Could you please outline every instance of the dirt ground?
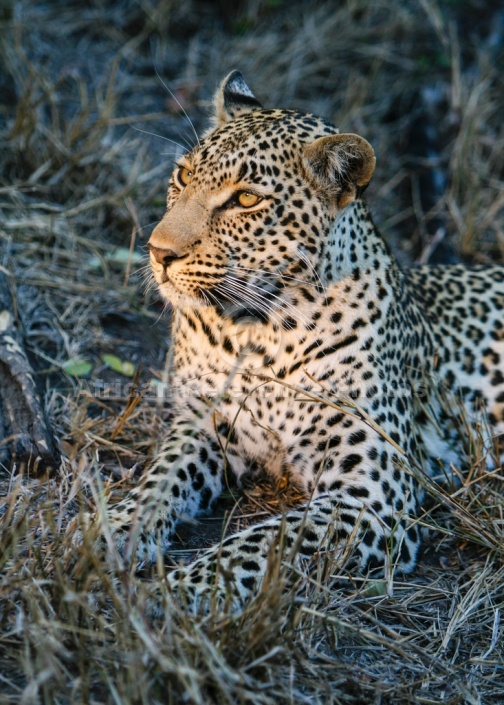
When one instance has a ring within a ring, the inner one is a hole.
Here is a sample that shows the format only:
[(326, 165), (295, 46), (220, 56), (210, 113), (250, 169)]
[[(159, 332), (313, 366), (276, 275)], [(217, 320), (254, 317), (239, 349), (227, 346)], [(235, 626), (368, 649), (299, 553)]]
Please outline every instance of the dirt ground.
[[(176, 159), (206, 127), (213, 91), (230, 69), (239, 68), (265, 107), (289, 107), (322, 114), (345, 131), (361, 133), (375, 148), (378, 168), (366, 195), (377, 224), (401, 263), (504, 262), (504, 10), (489, 0), (353, 0), (347, 2), (302, 0), (199, 0), (4, 1), (0, 6), (0, 267), (15, 287), (17, 308), (40, 393), (63, 454), (61, 472), (43, 479), (18, 477), (11, 467), (0, 469), (0, 488), (5, 496), (0, 543), (0, 703), (258, 703), (495, 704), (504, 702), (504, 659), (500, 615), (504, 602), (502, 474), (481, 480), (476, 432), (472, 460), (461, 489), (451, 499), (431, 488), (435, 510), (424, 521), (438, 528), (415, 575), (369, 586), (352, 580), (343, 592), (312, 585), (281, 597), (273, 584), (242, 617), (190, 616), (174, 609), (160, 626), (131, 608), (131, 585), (141, 596), (144, 576), (127, 576), (114, 566), (106, 573), (90, 552), (74, 565), (67, 560), (65, 526), (78, 509), (95, 503), (98, 483), (115, 497), (137, 478), (162, 435), (169, 411), (161, 389), (169, 347), (169, 314), (153, 289), (146, 289), (146, 244), (153, 225), (163, 216), (167, 179)], [(169, 561), (184, 560), (222, 535), (222, 517), (236, 506), (232, 493), (223, 502), (217, 517), (183, 529)], [(234, 527), (282, 507), (290, 492), (251, 488), (230, 524)], [(96, 582), (106, 586), (96, 595)]]

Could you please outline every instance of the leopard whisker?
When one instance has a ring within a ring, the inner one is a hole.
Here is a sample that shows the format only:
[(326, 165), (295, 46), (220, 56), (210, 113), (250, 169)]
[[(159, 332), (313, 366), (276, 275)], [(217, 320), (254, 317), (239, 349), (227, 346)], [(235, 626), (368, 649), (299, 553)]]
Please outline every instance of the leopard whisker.
[(144, 283), (143, 281), (144, 289), (144, 293), (147, 294), (151, 291), (155, 289), (157, 283), (152, 272), (147, 272), (143, 275), (144, 279)]
[[(171, 90), (163, 79), (156, 68), (156, 75), (159, 80), (162, 84), (165, 89), (176, 103), (179, 107), (182, 113), (190, 127), (196, 139), (197, 145), (201, 146), (200, 140), (196, 130), (193, 122), (190, 118), (186, 111), (176, 96)], [(192, 149), (192, 145), (189, 145), (189, 148)]]
[(308, 268), (308, 272), (310, 270), (316, 283), (317, 287), (322, 291), (326, 290), (315, 267), (313, 263), (309, 259), (305, 252), (298, 248), (298, 254), (301, 260), (305, 263)]
[(141, 266), (136, 269), (135, 269), (130, 272), (130, 276), (136, 274), (140, 274), (143, 276), (151, 274), (151, 267), (150, 262), (146, 264)]
[[(274, 272), (259, 268), (246, 267), (242, 265), (234, 265), (234, 268), (246, 272), (252, 272), (255, 274), (263, 274), (269, 276), (273, 275), (282, 277), (282, 279), (290, 282), (303, 284), (305, 286), (313, 284), (310, 279), (296, 277), (283, 271), (280, 267), (275, 269)], [(314, 266), (310, 263), (308, 263), (310, 268)]]
[(259, 305), (265, 307), (273, 313), (275, 310), (271, 304), (265, 299), (248, 290), (247, 288), (238, 286), (238, 282), (224, 281), (219, 283), (215, 288), (215, 290), (222, 293), (227, 296), (233, 296), (233, 303), (240, 305), (244, 303), (257, 307)]
[[(266, 308), (272, 313), (278, 314), (279, 307), (275, 306), (275, 303), (269, 298), (265, 297), (260, 288), (252, 283), (244, 283), (237, 279), (231, 277), (227, 275), (224, 280), (229, 286), (233, 287), (234, 291), (244, 299), (255, 305), (260, 305)], [(280, 300), (281, 305), (285, 305), (288, 303)], [(257, 291), (251, 291), (251, 289), (255, 289)]]
[(218, 299), (212, 291), (208, 290), (204, 292), (203, 291), (201, 292), (204, 297), (208, 299), (208, 300), (211, 306), (212, 304), (212, 299), (214, 302), (213, 306), (218, 306), (222, 311), (225, 308), (222, 302), (218, 300)]
[[(279, 309), (291, 314), (295, 319), (305, 326), (310, 325), (313, 323), (295, 306), (284, 298), (270, 292), (267, 299), (261, 293), (257, 294), (262, 298), (264, 302), (271, 302), (272, 298), (278, 301), (280, 305), (274, 310), (278, 311)], [(247, 289), (252, 287), (260, 292), (262, 291), (257, 284), (252, 282), (242, 283), (239, 279), (234, 281)], [(229, 280), (230, 278), (235, 279), (230, 275), (226, 275), (226, 279)]]
[(253, 293), (244, 288), (239, 288), (231, 282), (227, 284), (223, 283), (218, 284), (214, 289), (221, 292), (234, 304), (242, 307), (245, 305), (254, 308), (258, 308), (259, 307), (270, 315), (280, 324), (281, 320), (276, 309), (271, 304), (268, 300)]
[(255, 274), (263, 274), (269, 276), (273, 275), (280, 276), (288, 281), (300, 283), (306, 285), (310, 284), (310, 281), (292, 276), (281, 271), (281, 269), (277, 269), (273, 272), (263, 269), (257, 268), (245, 267), (241, 265), (234, 265), (234, 269), (238, 269), (247, 272), (251, 272)]
[(171, 139), (165, 136), (134, 126), (132, 128), (139, 132), (168, 142), (178, 147), (180, 151), (173, 152), (173, 155), (177, 157), (186, 152), (187, 150), (187, 144), (183, 145), (178, 142)]
[[(280, 309), (285, 313), (290, 313), (300, 323), (306, 327), (311, 325), (311, 330), (314, 330), (322, 334), (318, 327), (306, 318), (298, 309), (288, 302), (278, 297), (281, 307), (277, 307), (272, 303), (270, 299), (265, 298), (261, 293), (250, 292), (249, 288), (238, 282), (234, 283), (230, 282), (233, 292), (241, 297), (241, 300), (255, 307), (259, 306), (269, 314), (273, 320), (281, 327), (284, 321), (280, 314)], [(322, 344), (320, 341), (319, 346)]]
[[(299, 309), (289, 302), (284, 299), (273, 294), (269, 294), (281, 302), (281, 308), (285, 313), (289, 313), (296, 320), (307, 329), (312, 331), (318, 333), (319, 337), (318, 347), (322, 347), (322, 341), (324, 337), (324, 332), (320, 329), (319, 325), (302, 314)], [(282, 325), (283, 321), (278, 312), (279, 308), (275, 308), (270, 311), (278, 324)], [(265, 299), (262, 303), (262, 305), (271, 304), (270, 299)], [(251, 286), (258, 289), (257, 285), (247, 283), (247, 287)], [(257, 295), (262, 298), (262, 294)], [(243, 287), (245, 285), (240, 282)], [(225, 277), (228, 278), (230, 274)], [(239, 282), (241, 280), (235, 280)]]

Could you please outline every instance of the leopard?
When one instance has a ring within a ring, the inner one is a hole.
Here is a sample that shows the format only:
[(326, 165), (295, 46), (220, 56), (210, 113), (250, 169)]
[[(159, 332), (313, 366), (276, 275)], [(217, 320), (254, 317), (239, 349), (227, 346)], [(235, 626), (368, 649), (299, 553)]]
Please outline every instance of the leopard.
[(171, 545), (178, 522), (210, 513), (230, 481), (239, 486), (266, 473), (276, 482), (286, 476), (304, 499), (285, 511), (228, 536), (194, 560), (167, 573), (164, 590), (185, 596), (186, 604), (200, 606), (213, 595), (240, 610), (259, 592), (272, 556), (281, 551), (297, 575), (308, 576), (320, 555), (343, 556), (356, 576), (382, 575), (391, 568), (406, 574), (415, 569), (423, 536), (418, 521), (424, 506), (423, 474), (438, 481), (468, 460), (458, 416), (460, 406), (483, 435), (488, 467), (502, 461), (502, 452), (492, 453), (504, 431), (504, 267), (495, 264), (400, 267), (374, 224), (363, 196), (375, 169), (375, 151), (361, 135), (340, 132), (331, 122), (307, 112), (264, 108), (236, 69), (223, 80), (215, 94), (213, 122), (196, 146), (179, 158), (169, 181), (166, 212), (148, 239), (150, 267), (161, 297), (171, 305), (171, 356), (169, 381), (172, 403), (170, 424), (155, 456), (135, 486), (93, 523), (106, 522), (120, 554), (142, 566), (162, 558)]

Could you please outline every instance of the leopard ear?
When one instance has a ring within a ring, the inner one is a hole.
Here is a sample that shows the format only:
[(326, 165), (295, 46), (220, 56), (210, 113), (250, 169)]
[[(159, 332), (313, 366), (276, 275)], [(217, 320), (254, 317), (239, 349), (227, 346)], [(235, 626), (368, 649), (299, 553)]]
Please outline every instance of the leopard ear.
[(241, 72), (234, 70), (221, 83), (214, 99), (214, 107), (215, 111), (214, 124), (215, 127), (221, 127), (227, 122), (245, 113), (262, 108), (261, 104), (257, 100), (251, 90), (246, 83)]
[(376, 161), (373, 148), (366, 140), (355, 134), (338, 134), (318, 138), (304, 148), (304, 157), (309, 173), (316, 182), (331, 194), (335, 194), (338, 207), (342, 208), (360, 196), (368, 185), (374, 171)]

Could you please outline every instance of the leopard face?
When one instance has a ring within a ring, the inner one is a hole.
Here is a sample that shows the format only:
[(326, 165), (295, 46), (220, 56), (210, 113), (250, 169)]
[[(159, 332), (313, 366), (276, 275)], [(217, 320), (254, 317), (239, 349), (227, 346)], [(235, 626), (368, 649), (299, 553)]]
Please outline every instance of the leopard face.
[(258, 104), (256, 109), (219, 126), (204, 139), (202, 143), (181, 159), (170, 180), (166, 214), (154, 231), (149, 242), (153, 272), (162, 295), (175, 305), (218, 307), (223, 315), (236, 319), (245, 315), (263, 319), (267, 313), (289, 305), (303, 283), (322, 287), (318, 272), (325, 249), (325, 233), (331, 230), (337, 213), (366, 186), (374, 167), (374, 154), (369, 144), (356, 135), (339, 135), (337, 128), (321, 118), (286, 110), (263, 110)]

